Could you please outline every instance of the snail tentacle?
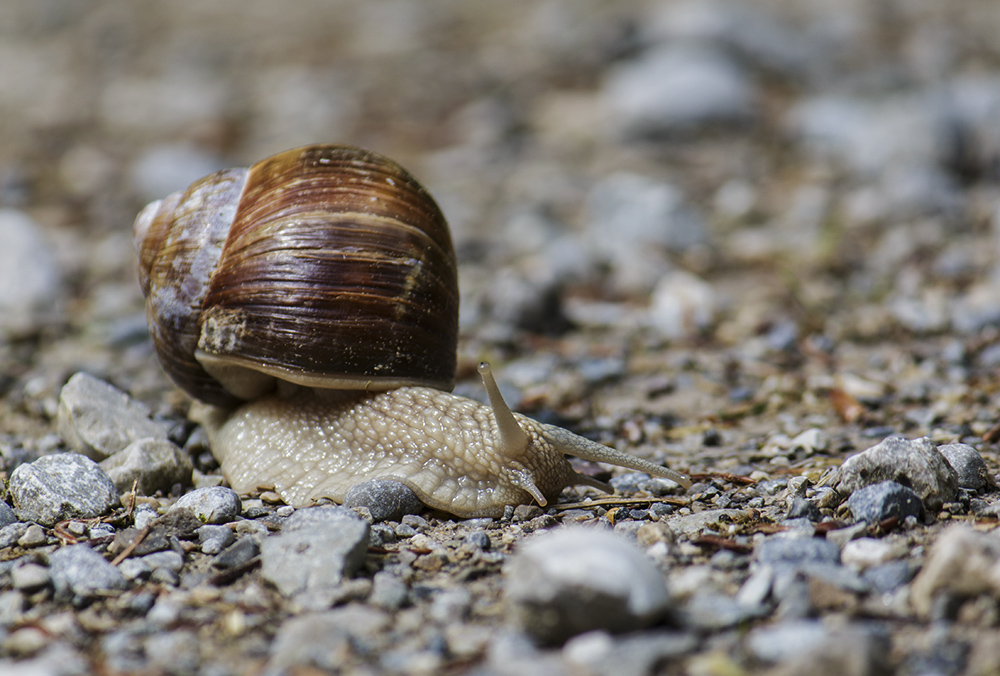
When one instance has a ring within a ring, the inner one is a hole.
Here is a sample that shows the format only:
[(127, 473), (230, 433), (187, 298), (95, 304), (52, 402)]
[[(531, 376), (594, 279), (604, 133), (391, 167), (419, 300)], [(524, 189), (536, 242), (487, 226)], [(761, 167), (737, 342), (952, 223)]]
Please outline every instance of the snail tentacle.
[(601, 462), (624, 467), (669, 479), (688, 489), (692, 482), (686, 477), (668, 468), (592, 441), (556, 426), (542, 423), (541, 425), (556, 451), (586, 460)]

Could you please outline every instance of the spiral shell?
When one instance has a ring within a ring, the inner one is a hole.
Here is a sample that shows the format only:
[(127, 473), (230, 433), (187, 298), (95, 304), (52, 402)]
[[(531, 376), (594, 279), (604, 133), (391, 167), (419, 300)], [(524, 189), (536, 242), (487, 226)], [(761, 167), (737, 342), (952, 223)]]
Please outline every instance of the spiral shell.
[(379, 390), (417, 384), (450, 391), (455, 378), (458, 317), (457, 267), (448, 225), (434, 200), (408, 172), (387, 157), (351, 146), (322, 144), (285, 151), (246, 168), (222, 170), (146, 207), (135, 220), (134, 234), (139, 256), (139, 273), (152, 340), (166, 371), (180, 387), (197, 399), (224, 406), (255, 397), (273, 386), (274, 378), (312, 387)]

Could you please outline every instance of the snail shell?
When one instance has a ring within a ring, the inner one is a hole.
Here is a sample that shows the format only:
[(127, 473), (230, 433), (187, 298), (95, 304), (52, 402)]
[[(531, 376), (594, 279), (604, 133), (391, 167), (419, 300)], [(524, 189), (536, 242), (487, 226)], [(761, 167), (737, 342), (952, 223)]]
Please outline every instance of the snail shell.
[(451, 390), (455, 378), (458, 316), (457, 266), (447, 223), (433, 199), (408, 172), (388, 158), (346, 145), (315, 145), (283, 152), (245, 169), (224, 170), (205, 177), (186, 189), (147, 206), (135, 221), (140, 283), (147, 300), (147, 317), (153, 342), (164, 369), (180, 387), (197, 399), (222, 406), (253, 398), (273, 387), (274, 378), (312, 387), (378, 390), (417, 384)]
[(248, 168), (219, 171), (145, 208), (135, 220), (135, 239), (151, 337), (164, 369), (179, 386), (201, 402), (190, 414), (207, 428), (213, 452), (234, 489), (243, 492), (271, 484), (289, 505), (302, 506), (322, 497), (342, 502), (350, 486), (373, 478), (392, 479), (408, 485), (425, 504), (461, 516), (499, 516), (507, 505), (536, 501), (544, 506), (569, 485), (587, 485), (611, 492), (608, 485), (575, 472), (564, 454), (624, 466), (673, 479), (687, 488), (689, 480), (671, 470), (509, 411), (486, 364), (479, 365), (491, 406), (449, 394), (455, 379), (458, 301), (455, 255), (446, 221), (431, 196), (398, 164), (377, 154), (344, 145), (313, 145), (280, 153)]

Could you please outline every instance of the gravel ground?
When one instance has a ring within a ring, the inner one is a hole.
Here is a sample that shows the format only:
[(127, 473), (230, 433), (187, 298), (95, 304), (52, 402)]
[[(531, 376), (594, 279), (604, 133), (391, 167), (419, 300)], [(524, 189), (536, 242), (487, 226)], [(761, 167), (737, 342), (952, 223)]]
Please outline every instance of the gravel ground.
[[(182, 3), (12, 2), (0, 17), (0, 471), (0, 672), (7, 674), (616, 674), (988, 674), (1000, 672), (1000, 493), (996, 491), (1000, 356), (1000, 7), (992, 0), (955, 3), (843, 0), (837, 3), (598, 0)], [(270, 491), (240, 496), (226, 488), (200, 429), (186, 420), (189, 401), (161, 372), (148, 338), (131, 239), (131, 221), (143, 205), (221, 167), (243, 166), (287, 148), (320, 140), (368, 146), (401, 162), (427, 186), (449, 218), (459, 258), (462, 295), (458, 393), (483, 398), (475, 364), (488, 357), (515, 409), (689, 474), (691, 489), (616, 468), (577, 466), (617, 487), (613, 497), (573, 488), (546, 509), (524, 504), (493, 520), (326, 505), (295, 510)]]

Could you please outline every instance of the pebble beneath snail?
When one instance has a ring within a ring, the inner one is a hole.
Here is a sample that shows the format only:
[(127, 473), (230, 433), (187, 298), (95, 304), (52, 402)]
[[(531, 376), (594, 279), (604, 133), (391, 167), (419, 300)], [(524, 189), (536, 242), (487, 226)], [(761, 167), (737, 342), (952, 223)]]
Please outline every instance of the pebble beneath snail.
[(299, 507), (324, 497), (342, 503), (348, 488), (373, 478), (392, 479), (407, 485), (426, 505), (462, 517), (503, 515), (505, 506), (535, 501), (544, 506), (567, 486), (588, 485), (611, 493), (611, 486), (575, 472), (563, 454), (627, 467), (671, 479), (687, 488), (691, 482), (674, 471), (509, 411), (485, 362), (479, 366), (491, 406), (450, 394), (455, 379), (458, 305), (456, 262), (448, 226), (436, 203), (408, 172), (386, 157), (350, 146), (327, 144), (288, 150), (245, 169), (222, 170), (144, 208), (133, 226), (151, 336), (164, 369), (179, 386), (204, 404), (192, 408), (192, 416), (204, 425), (223, 472), (237, 493), (270, 484), (287, 503)]

